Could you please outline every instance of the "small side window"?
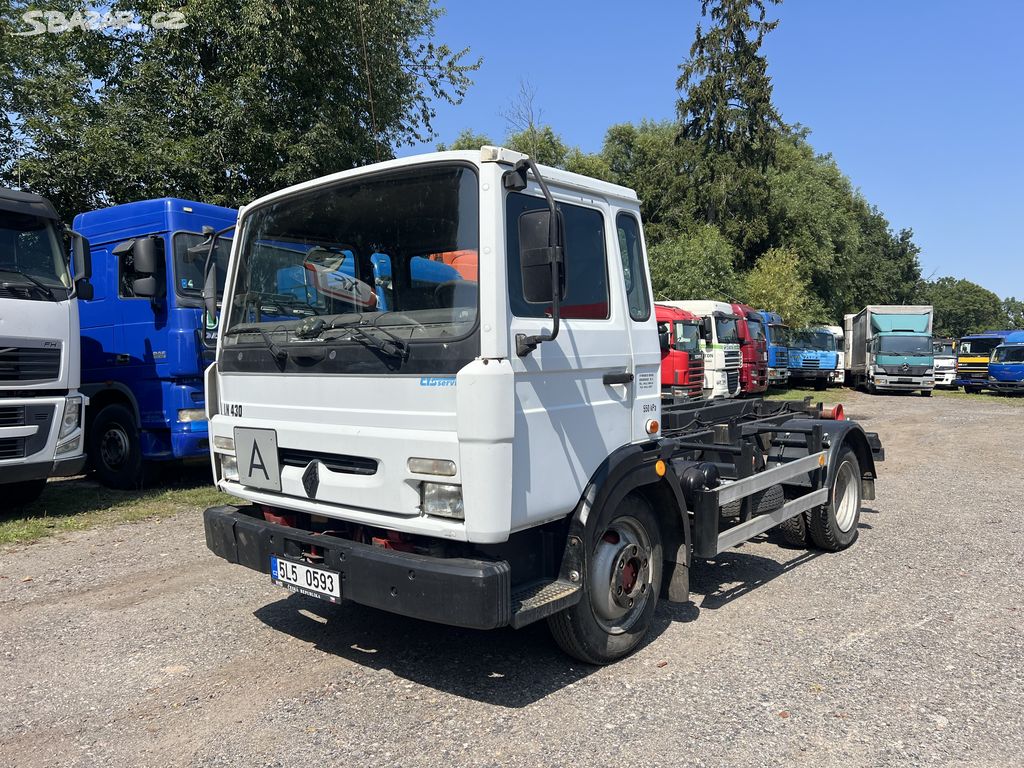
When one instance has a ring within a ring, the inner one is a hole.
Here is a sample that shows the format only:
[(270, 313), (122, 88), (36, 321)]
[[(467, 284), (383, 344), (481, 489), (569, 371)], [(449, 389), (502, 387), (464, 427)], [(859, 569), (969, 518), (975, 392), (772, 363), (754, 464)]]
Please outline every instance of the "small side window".
[(624, 213), (619, 213), (616, 219), (617, 234), (622, 262), (628, 310), (632, 320), (639, 322), (646, 321), (650, 316), (650, 304), (639, 224), (634, 216)]

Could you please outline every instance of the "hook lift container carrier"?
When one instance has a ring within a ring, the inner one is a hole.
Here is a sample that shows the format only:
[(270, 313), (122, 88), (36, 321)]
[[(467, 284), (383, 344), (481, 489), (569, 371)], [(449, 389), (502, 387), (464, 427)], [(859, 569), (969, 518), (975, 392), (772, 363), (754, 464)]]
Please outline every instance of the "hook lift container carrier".
[[(418, 619), (471, 628), (521, 627), (544, 618), (561, 648), (586, 663), (607, 664), (637, 649), (652, 624), (657, 600), (688, 601), (690, 568), (778, 525), (790, 542), (836, 552), (856, 541), (862, 499), (873, 499), (880, 442), (836, 409), (753, 400), (661, 405), (660, 350), (637, 196), (627, 188), (552, 168), (505, 149), (484, 146), (480, 152), (440, 152), (353, 169), (267, 195), (241, 210), (219, 315), (216, 360), (205, 376), (215, 483), (244, 503), (205, 510), (206, 545), (218, 556), (268, 575), (278, 585), (334, 603), (344, 599)], [(373, 275), (373, 259), (390, 259), (389, 309), (381, 311), (320, 293), (306, 301), (279, 301), (278, 275), (326, 252), (350, 260), (359, 279)], [(426, 286), (412, 278), (418, 258), (455, 251), (479, 253), (478, 279)], [(210, 318), (218, 313), (216, 290), (204, 296)]]

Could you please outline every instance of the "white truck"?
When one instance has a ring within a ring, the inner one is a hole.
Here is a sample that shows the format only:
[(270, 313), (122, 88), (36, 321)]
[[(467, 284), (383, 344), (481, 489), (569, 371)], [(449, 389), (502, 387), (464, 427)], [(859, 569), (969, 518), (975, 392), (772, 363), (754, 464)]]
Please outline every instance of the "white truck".
[[(347, 600), (419, 619), (472, 628), (519, 627), (546, 618), (560, 647), (586, 663), (605, 664), (634, 651), (651, 626), (658, 597), (686, 602), (692, 560), (711, 557), (780, 524), (789, 541), (838, 551), (856, 540), (861, 500), (873, 498), (878, 437), (822, 408), (750, 399), (662, 406), (659, 373), (660, 348), (637, 196), (629, 189), (535, 163), (507, 149), (484, 147), (478, 152), (447, 152), (408, 157), (338, 173), (270, 194), (241, 209), (226, 277), (215, 362), (205, 375), (214, 482), (241, 502), (205, 510), (206, 545), (221, 558), (270, 575), (273, 583), (325, 601)], [(387, 261), (387, 310), (319, 291), (282, 293), (281, 282), (326, 254), (350, 261), (359, 280)], [(453, 253), (478, 257), (478, 277), (425, 285), (411, 278), (416, 261)], [(210, 316), (218, 310), (212, 290), (205, 298)]]
[(704, 394), (705, 399), (738, 397), (741, 389), (740, 372), (742, 363), (737, 322), (739, 318), (734, 312), (731, 304), (713, 300), (681, 300), (660, 302), (666, 305), (686, 310), (700, 317), (702, 321), (701, 342), (705, 357)]
[[(0, 509), (31, 504), (42, 492), (49, 477), (78, 474), (84, 466), (82, 427), (86, 400), (78, 391), (80, 380), (80, 347), (77, 297), (91, 295), (89, 243), (74, 233), (65, 232), (53, 206), (43, 197), (15, 190), (0, 189), (0, 497)], [(71, 237), (76, 279), (70, 274), (65, 237)]]
[(837, 360), (837, 365), (835, 370), (829, 375), (829, 383), (841, 385), (845, 383), (845, 344), (844, 329), (840, 326), (833, 325), (823, 327), (832, 334), (836, 340)]
[(930, 396), (934, 387), (934, 366), (932, 329), (933, 323), (933, 307), (928, 305), (870, 305), (859, 313), (845, 315), (845, 358), (848, 384), (855, 387), (862, 386), (872, 393), (883, 391), (920, 391), (923, 396)]

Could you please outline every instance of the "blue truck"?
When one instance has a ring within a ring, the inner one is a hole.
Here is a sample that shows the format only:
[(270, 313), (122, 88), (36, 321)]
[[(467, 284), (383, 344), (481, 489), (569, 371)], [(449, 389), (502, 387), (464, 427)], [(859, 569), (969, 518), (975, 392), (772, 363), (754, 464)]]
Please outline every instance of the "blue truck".
[[(98, 481), (115, 488), (135, 488), (143, 481), (147, 462), (208, 458), (209, 450), (202, 372), (213, 357), (205, 346), (202, 293), (205, 256), (198, 252), (208, 237), (203, 227), (221, 231), (236, 222), (237, 210), (182, 199), (166, 198), (135, 202), (78, 214), (73, 226), (89, 240), (92, 248), (94, 296), (81, 304), (82, 389), (91, 399), (86, 425), (88, 462)], [(231, 239), (219, 239), (215, 254), (223, 280)]]
[(791, 332), (788, 355), (790, 378), (794, 383), (803, 382), (812, 382), (816, 390), (825, 390), (838, 366), (838, 354), (835, 335), (827, 328), (808, 328)]
[(780, 314), (765, 310), (759, 310), (758, 313), (762, 319), (765, 331), (768, 359), (768, 385), (784, 385), (789, 378), (788, 343), (789, 329)]
[(989, 363), (994, 350), (1012, 334), (1013, 330), (991, 330), (963, 336), (957, 343), (956, 379), (954, 385), (964, 387), (965, 392), (972, 394), (981, 393), (989, 384)]
[(1024, 331), (1016, 331), (1007, 335), (1001, 344), (993, 351), (988, 368), (988, 388), (996, 392), (1017, 393), (1024, 393)]

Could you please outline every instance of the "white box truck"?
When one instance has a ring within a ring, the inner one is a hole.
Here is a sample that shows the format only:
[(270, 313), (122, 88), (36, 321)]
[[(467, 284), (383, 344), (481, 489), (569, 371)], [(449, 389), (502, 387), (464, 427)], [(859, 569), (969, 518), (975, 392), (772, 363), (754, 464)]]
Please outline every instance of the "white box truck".
[[(51, 203), (38, 195), (0, 188), (0, 508), (12, 508), (33, 502), (42, 492), (48, 477), (73, 475), (81, 472), (85, 461), (82, 428), (86, 400), (80, 393), (80, 349), (77, 297), (91, 295), (89, 249), (84, 238), (65, 231)], [(66, 240), (71, 239), (75, 268), (74, 279), (69, 268)]]
[(871, 305), (858, 313), (845, 315), (845, 356), (847, 368), (847, 381), (851, 386), (864, 387), (870, 392), (887, 391), (920, 391), (923, 396), (930, 396), (934, 386), (934, 367), (932, 329), (933, 323), (933, 307), (924, 305)]

